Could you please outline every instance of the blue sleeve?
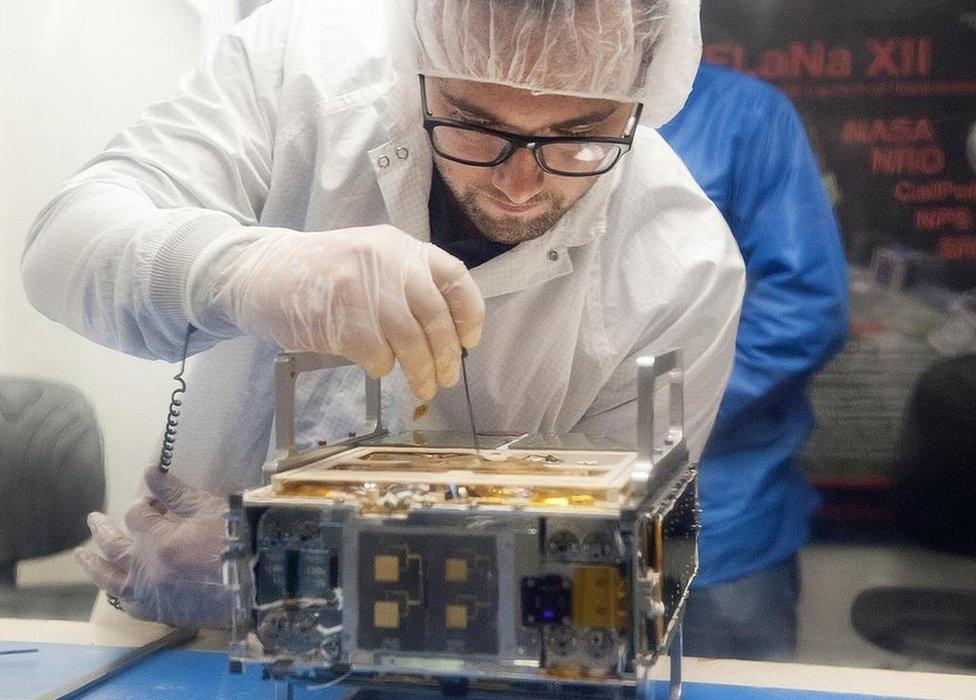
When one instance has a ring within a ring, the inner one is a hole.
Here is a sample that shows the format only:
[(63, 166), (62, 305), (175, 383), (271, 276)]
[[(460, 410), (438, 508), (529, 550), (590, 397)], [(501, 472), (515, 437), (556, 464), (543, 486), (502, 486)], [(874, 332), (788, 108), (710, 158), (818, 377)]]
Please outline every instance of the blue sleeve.
[(747, 284), (738, 334), (733, 371), (718, 414), (715, 432), (721, 434), (745, 412), (772, 408), (785, 396), (804, 388), (810, 375), (821, 367), (844, 343), (847, 325), (847, 284), (845, 263), (836, 220), (821, 181), (820, 172), (799, 117), (787, 99), (777, 92), (753, 95), (753, 110), (747, 110), (749, 123), (739, 125), (739, 148), (734, 149), (727, 217), (746, 264)]

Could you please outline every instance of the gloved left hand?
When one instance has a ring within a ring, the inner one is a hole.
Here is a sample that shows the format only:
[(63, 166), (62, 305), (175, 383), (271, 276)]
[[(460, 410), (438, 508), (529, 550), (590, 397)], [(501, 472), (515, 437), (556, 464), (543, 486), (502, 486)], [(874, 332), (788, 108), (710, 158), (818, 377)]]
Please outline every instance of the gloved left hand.
[(144, 477), (149, 493), (132, 504), (125, 515), (124, 521), (131, 534), (122, 533), (104, 514), (96, 512), (89, 515), (88, 523), (102, 556), (83, 548), (76, 549), (76, 559), (91, 579), (110, 596), (117, 598), (125, 612), (138, 619), (160, 622), (177, 627), (201, 627), (226, 628), (230, 625), (231, 597), (222, 584), (220, 559), (225, 540), (227, 506), (224, 500), (189, 486), (170, 473), (160, 472), (155, 465), (146, 470)]

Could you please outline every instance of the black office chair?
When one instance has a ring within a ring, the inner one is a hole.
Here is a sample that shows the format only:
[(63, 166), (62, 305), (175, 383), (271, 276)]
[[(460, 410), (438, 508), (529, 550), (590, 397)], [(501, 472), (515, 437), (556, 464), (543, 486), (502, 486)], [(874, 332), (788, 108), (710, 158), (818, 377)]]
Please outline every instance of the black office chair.
[[(909, 402), (902, 428), (892, 491), (891, 506), (896, 527), (911, 541), (934, 550), (976, 558), (976, 354), (938, 362), (921, 375)], [(974, 589), (880, 587), (866, 590), (856, 598), (851, 610), (851, 623), (862, 636), (881, 647), (918, 659), (976, 668), (976, 559), (973, 560)]]
[(102, 439), (92, 407), (79, 392), (68, 386), (40, 380), (0, 377), (0, 540), (0, 617), (87, 619), (97, 590), (93, 585), (43, 585), (24, 588), (16, 585), (17, 561), (54, 554), (78, 545), (90, 536), (85, 520), (87, 513), (103, 509), (105, 488)]

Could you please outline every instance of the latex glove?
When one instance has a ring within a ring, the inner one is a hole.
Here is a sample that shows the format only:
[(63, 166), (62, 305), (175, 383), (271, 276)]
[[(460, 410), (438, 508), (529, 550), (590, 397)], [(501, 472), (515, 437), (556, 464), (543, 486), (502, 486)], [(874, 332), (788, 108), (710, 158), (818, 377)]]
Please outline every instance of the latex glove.
[(88, 523), (102, 555), (83, 548), (76, 549), (76, 559), (91, 579), (110, 596), (118, 598), (124, 611), (137, 619), (161, 622), (177, 627), (205, 627), (226, 628), (230, 626), (231, 596), (223, 587), (220, 560), (226, 534), (226, 503), (221, 499), (187, 485), (170, 473), (161, 473), (154, 464), (145, 471), (145, 481), (150, 494), (135, 501), (125, 514), (125, 523), (131, 534), (125, 534), (103, 514), (97, 512), (89, 514)]
[(340, 355), (358, 363), (374, 379), (385, 375), (399, 361), (412, 391), (423, 400), (432, 399), (438, 387), (452, 386), (459, 380), (461, 347), (473, 347), (480, 338), (484, 316), (484, 299), (462, 262), (432, 244), (422, 242), (391, 226), (382, 225), (316, 233), (274, 232), (249, 243), (221, 263), (213, 303), (219, 312), (238, 328), (287, 349)]

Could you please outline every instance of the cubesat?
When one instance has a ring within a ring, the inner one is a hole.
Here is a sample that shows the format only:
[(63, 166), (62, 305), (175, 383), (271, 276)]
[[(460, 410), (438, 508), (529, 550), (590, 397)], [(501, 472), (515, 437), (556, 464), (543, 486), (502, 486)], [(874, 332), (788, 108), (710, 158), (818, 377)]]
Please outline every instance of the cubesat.
[(478, 453), (463, 434), (428, 432), (390, 435), (381, 427), (379, 382), (365, 379), (366, 432), (339, 443), (304, 453), (294, 449), (294, 389), (298, 373), (337, 366), (341, 361), (308, 354), (282, 354), (276, 364), (276, 421), (278, 456), (266, 466), (267, 485), (232, 497), (224, 577), (236, 600), (229, 657), (232, 672), (256, 662), (279, 681), (341, 682), (370, 688), (432, 690), (472, 696), (534, 694), (597, 697), (646, 696), (652, 691), (649, 670), (661, 655), (670, 655), (670, 695), (680, 693), (680, 624), (689, 585), (697, 569), (698, 517), (695, 468), (689, 463), (683, 435), (681, 354), (676, 351), (637, 361), (637, 451), (593, 444), (577, 436), (531, 435), (485, 438)]

